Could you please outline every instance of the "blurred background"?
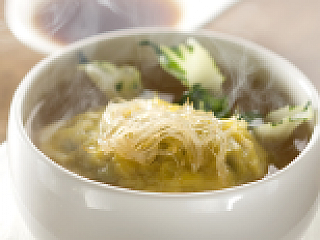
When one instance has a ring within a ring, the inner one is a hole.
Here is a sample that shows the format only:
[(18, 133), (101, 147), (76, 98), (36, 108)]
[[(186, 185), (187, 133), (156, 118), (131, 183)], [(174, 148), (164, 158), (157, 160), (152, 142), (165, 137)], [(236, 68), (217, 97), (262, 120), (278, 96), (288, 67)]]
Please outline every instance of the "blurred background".
[(36, 63), (49, 54), (76, 40), (99, 32), (108, 31), (113, 29), (140, 26), (168, 26), (181, 29), (190, 30), (202, 29), (227, 33), (253, 41), (279, 54), (288, 59), (302, 70), (314, 83), (316, 87), (320, 89), (320, 68), (319, 63), (320, 43), (320, 0), (244, 0), (240, 1), (214, 0), (151, 0), (147, 1), (139, 0), (36, 0), (0, 0), (0, 143), (6, 139), (6, 127), (10, 102), (16, 88), (25, 75)]

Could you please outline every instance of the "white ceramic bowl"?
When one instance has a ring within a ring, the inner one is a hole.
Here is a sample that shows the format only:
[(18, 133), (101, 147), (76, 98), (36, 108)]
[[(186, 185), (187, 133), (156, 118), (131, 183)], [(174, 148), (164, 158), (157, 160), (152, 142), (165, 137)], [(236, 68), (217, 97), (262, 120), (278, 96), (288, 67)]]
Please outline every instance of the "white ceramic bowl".
[[(213, 32), (200, 32), (192, 33), (163, 29), (131, 29), (93, 37), (75, 44), (40, 62), (28, 73), (14, 95), (10, 111), (8, 130), (8, 154), (14, 190), (20, 211), (34, 235), (40, 239), (135, 239), (139, 240), (188, 239), (243, 239), (247, 240), (280, 239), (295, 239), (301, 236), (315, 214), (320, 181), (319, 146), (319, 100), (317, 92), (308, 79), (293, 65), (279, 56), (250, 42)], [(303, 103), (310, 99), (316, 114), (315, 125), (310, 142), (300, 155), (286, 167), (274, 174), (256, 182), (246, 184), (241, 186), (213, 192), (174, 194), (150, 193), (130, 190), (98, 183), (69, 172), (46, 157), (33, 143), (25, 128), (27, 119), (48, 92), (52, 91), (59, 82), (71, 80), (76, 72), (71, 69), (78, 62), (78, 54), (80, 50), (91, 59), (104, 59), (114, 61), (139, 57), (147, 64), (153, 61), (150, 48), (137, 52), (137, 44), (142, 38), (171, 45), (184, 41), (189, 36), (196, 37), (215, 57), (216, 61), (223, 65), (225, 59), (231, 59), (227, 67), (232, 69), (237, 67), (245, 55), (247, 65), (256, 67), (260, 75), (276, 79), (276, 88), (289, 95), (294, 103)]]

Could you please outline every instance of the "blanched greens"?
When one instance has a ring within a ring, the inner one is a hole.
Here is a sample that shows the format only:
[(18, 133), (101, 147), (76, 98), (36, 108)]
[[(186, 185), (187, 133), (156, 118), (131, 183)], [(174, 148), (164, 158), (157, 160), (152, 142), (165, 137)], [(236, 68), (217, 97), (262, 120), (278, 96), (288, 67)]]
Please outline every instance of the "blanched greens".
[(226, 80), (222, 74), (207, 50), (200, 45), (195, 39), (191, 38), (186, 41), (186, 43), (171, 47), (163, 45), (159, 45), (149, 41), (141, 41), (139, 45), (146, 46), (151, 46), (157, 55), (160, 66), (166, 71), (176, 77), (184, 85), (189, 89), (183, 93), (183, 98), (177, 103), (183, 104), (188, 101), (192, 103), (195, 109), (203, 110), (214, 113), (216, 117), (223, 118), (230, 117), (230, 110), (227, 97), (222, 97), (222, 83)]
[(268, 122), (259, 126), (258, 126), (253, 129), (254, 133), (259, 140), (263, 142), (268, 143), (278, 144), (284, 142), (293, 132), (298, 126), (305, 122), (313, 119), (313, 111), (311, 106), (311, 102), (307, 102), (305, 105), (295, 106), (286, 106), (271, 112), (267, 115), (265, 119)]
[(110, 99), (118, 97), (126, 99), (130, 99), (138, 96), (142, 89), (141, 75), (139, 70), (133, 66), (117, 66), (109, 62), (105, 61), (94, 61), (90, 62), (86, 62), (79, 64), (79, 68), (85, 71), (92, 81), (96, 84), (98, 88), (106, 94), (108, 99)]
[(199, 110), (203, 110), (209, 112), (213, 112), (216, 117), (221, 118), (226, 118), (231, 116), (227, 97), (214, 97), (207, 89), (203, 88), (202, 88), (200, 84), (195, 84), (186, 91), (184, 92), (182, 97), (180, 101), (178, 102), (181, 106), (182, 105), (189, 101), (191, 103), (192, 103), (194, 108)]
[(148, 41), (141, 41), (139, 45), (153, 47), (158, 57), (159, 64), (163, 69), (177, 78), (186, 86), (190, 88), (197, 84), (203, 88), (218, 94), (221, 92), (223, 83), (225, 79), (216, 65), (213, 58), (209, 54), (208, 50), (203, 47), (193, 38), (188, 38), (186, 43), (171, 47), (165, 45), (161, 45)]

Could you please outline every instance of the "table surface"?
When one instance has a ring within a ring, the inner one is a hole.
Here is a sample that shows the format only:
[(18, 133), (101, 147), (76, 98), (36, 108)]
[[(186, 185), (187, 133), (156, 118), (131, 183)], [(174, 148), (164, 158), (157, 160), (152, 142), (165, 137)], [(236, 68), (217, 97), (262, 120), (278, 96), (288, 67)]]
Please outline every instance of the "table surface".
[[(320, 46), (319, 42), (320, 38), (320, 0), (311, 0), (307, 1), (301, 0), (243, 0), (231, 8), (226, 11), (204, 27), (206, 29), (227, 33), (253, 41), (274, 51), (288, 59), (301, 69), (314, 83), (317, 88), (320, 89), (320, 64), (319, 60)], [(5, 23), (4, 16), (4, 0), (0, 0), (0, 109), (0, 143), (6, 139), (6, 129), (9, 105), (13, 94), (16, 88), (23, 77), (31, 68), (34, 65), (45, 56), (34, 51), (28, 48), (17, 40), (15, 38), (8, 29)]]

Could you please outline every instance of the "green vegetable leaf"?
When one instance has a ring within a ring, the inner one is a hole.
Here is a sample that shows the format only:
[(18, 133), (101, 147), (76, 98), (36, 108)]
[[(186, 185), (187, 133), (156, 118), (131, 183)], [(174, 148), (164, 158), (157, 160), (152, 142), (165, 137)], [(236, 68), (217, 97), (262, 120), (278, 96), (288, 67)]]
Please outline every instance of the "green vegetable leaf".
[(200, 84), (202, 87), (219, 94), (222, 90), (222, 84), (225, 79), (216, 65), (208, 50), (203, 47), (194, 39), (190, 38), (183, 44), (176, 46), (169, 47), (164, 45), (160, 45), (147, 40), (141, 41), (140, 46), (151, 46), (157, 55), (160, 66), (166, 71), (181, 81), (185, 86), (190, 87), (196, 84)]
[(90, 79), (100, 90), (104, 92), (109, 99), (118, 97), (128, 99), (135, 97), (141, 92), (143, 88), (142, 84), (140, 71), (136, 67), (132, 66), (117, 66), (109, 62), (105, 61), (92, 61), (90, 62), (82, 63), (78, 65), (80, 69), (84, 71)]
[(159, 63), (164, 70), (178, 79), (182, 81), (182, 83), (186, 85), (187, 83), (185, 68), (184, 70), (181, 65), (179, 65), (180, 61), (183, 57), (183, 54), (178, 47), (174, 47), (176, 46), (170, 48), (165, 46), (161, 46), (147, 40), (144, 40), (140, 42), (141, 47), (142, 46), (151, 46), (154, 50), (157, 55)]
[(239, 119), (243, 119), (249, 123), (250, 123), (254, 120), (259, 119), (263, 119), (263, 115), (259, 112), (258, 112), (250, 111), (252, 112), (248, 112), (240, 113), (238, 116)]
[(194, 108), (198, 110), (201, 110), (209, 112), (213, 112), (216, 117), (221, 118), (225, 118), (230, 117), (230, 111), (227, 97), (217, 98), (215, 97), (205, 89), (200, 86), (200, 84), (194, 84), (188, 91), (184, 92), (183, 96), (179, 102), (180, 105), (182, 105), (186, 102), (188, 102), (192, 103)]
[(266, 120), (269, 122), (256, 127), (252, 130), (260, 141), (276, 144), (280, 143), (286, 140), (300, 124), (313, 119), (314, 115), (313, 110), (311, 106), (311, 102), (307, 102), (305, 105), (293, 106), (286, 106), (271, 112), (266, 116)]

